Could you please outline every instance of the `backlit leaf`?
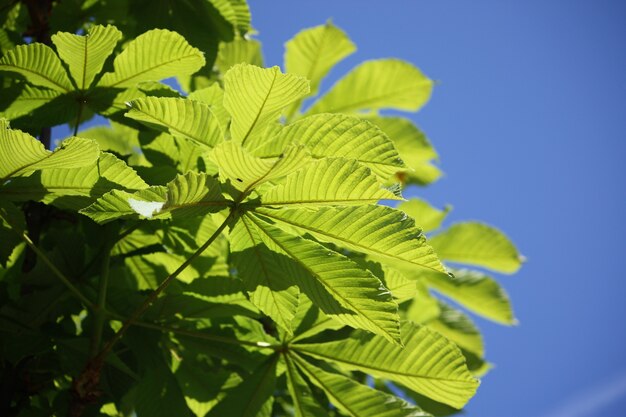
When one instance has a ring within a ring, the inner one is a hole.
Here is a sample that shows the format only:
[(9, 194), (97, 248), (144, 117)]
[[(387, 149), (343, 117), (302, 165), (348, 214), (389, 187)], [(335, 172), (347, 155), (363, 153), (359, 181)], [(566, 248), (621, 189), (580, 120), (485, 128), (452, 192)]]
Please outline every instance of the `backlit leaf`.
[(114, 72), (104, 74), (98, 85), (107, 87), (126, 88), (131, 87), (142, 81), (158, 81), (172, 76), (191, 75), (205, 65), (205, 60), (202, 52), (192, 46), (178, 33), (163, 29), (153, 29), (139, 36), (128, 44), (127, 46), (114, 60)]
[(324, 207), (314, 211), (309, 209), (282, 209), (276, 210), (264, 208), (257, 209), (257, 212), (277, 221), (307, 232), (320, 240), (334, 243), (352, 250), (369, 254), (383, 262), (398, 268), (412, 269), (417, 268), (446, 272), (444, 268), (420, 231), (415, 225), (412, 219), (406, 217), (403, 213), (388, 207), (373, 205), (333, 207)]
[(270, 206), (315, 205), (345, 205), (374, 203), (380, 200), (397, 200), (401, 199), (388, 190), (383, 189), (369, 169), (361, 165), (357, 161), (340, 158), (327, 158), (310, 163), (302, 169), (291, 174), (279, 185), (269, 190), (261, 196), (262, 204)]
[(485, 224), (476, 222), (465, 222), (456, 224), (432, 238), (430, 242), (440, 258), (444, 260), (480, 266), (504, 273), (514, 273), (519, 269), (524, 259), (510, 240), (501, 232), (495, 228)]
[(189, 139), (205, 146), (213, 147), (223, 139), (223, 133), (219, 121), (213, 114), (209, 106), (200, 102), (181, 98), (161, 97), (147, 97), (129, 102), (130, 109), (126, 116), (153, 128), (170, 133), (174, 136)]
[(105, 26), (97, 25), (90, 28), (86, 35), (81, 36), (70, 33), (62, 32), (57, 33), (51, 37), (52, 41), (56, 47), (60, 57), (68, 66), (70, 74), (80, 90), (85, 90), (89, 88), (96, 76), (100, 73), (106, 60), (113, 51), (116, 45), (122, 37), (122, 33), (118, 29), (113, 26)]
[(354, 117), (338, 114), (321, 114), (304, 118), (279, 130), (270, 140), (265, 139), (249, 144), (249, 149), (253, 150), (256, 155), (265, 157), (279, 155), (285, 147), (292, 143), (304, 144), (311, 152), (312, 156), (316, 158), (331, 157), (342, 157), (356, 160), (368, 167), (384, 181), (392, 175), (404, 168), (404, 164), (392, 142), (380, 129), (370, 122)]
[(224, 105), (232, 117), (231, 128), (232, 139), (245, 145), (248, 139), (263, 132), (268, 123), (276, 121), (282, 110), (291, 103), (309, 92), (309, 84), (306, 79), (290, 74), (283, 74), (278, 67), (266, 69), (247, 64), (238, 64), (231, 68), (224, 77)]
[(246, 214), (247, 218), (264, 234), (263, 239), (269, 239), (280, 253), (294, 260), (307, 274), (300, 274), (294, 279), (302, 291), (326, 314), (345, 324), (381, 335), (385, 339), (395, 343), (399, 342), (397, 307), (389, 292), (375, 276), (337, 252), (332, 251), (317, 243), (286, 232), (254, 215)]
[(356, 332), (349, 339), (317, 344), (294, 344), (291, 348), (308, 355), (335, 363), (347, 370), (361, 371), (379, 378), (388, 379), (406, 386), (437, 401), (460, 408), (474, 395), (479, 383), (468, 371), (464, 357), (456, 346), (443, 337), (423, 326), (405, 322), (401, 327), (403, 347), (388, 343), (384, 338), (362, 332)]
[(33, 43), (28, 45), (19, 45), (15, 48), (7, 52), (0, 60), (0, 71), (7, 71), (17, 73), (23, 75), (27, 81), (35, 85), (49, 88), (64, 93), (75, 90), (60, 60), (54, 51), (49, 46), (39, 43)]
[(433, 82), (425, 76), (414, 66), (406, 62), (395, 59), (385, 59), (365, 62), (354, 69), (339, 81), (306, 112), (310, 114), (330, 112), (337, 113), (352, 113), (362, 111), (373, 111), (388, 108), (411, 111), (416, 111), (423, 106), (430, 97)]
[(10, 129), (8, 122), (4, 119), (0, 119), (0, 181), (12, 177), (25, 175), (34, 171), (50, 168), (76, 168), (95, 163), (100, 151), (95, 141), (75, 137), (65, 140), (52, 152), (45, 149), (42, 143), (26, 133), (19, 130)]

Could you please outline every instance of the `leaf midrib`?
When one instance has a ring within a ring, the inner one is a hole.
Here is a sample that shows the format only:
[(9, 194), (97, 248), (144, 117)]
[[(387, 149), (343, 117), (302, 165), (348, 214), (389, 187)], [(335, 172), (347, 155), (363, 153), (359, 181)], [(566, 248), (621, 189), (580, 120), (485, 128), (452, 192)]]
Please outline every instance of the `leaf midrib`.
[(252, 216), (246, 214), (246, 216), (252, 220), (257, 226), (259, 230), (260, 230), (273, 241), (289, 256), (300, 264), (305, 269), (330, 293), (335, 297), (343, 302), (356, 313), (376, 328), (380, 329), (384, 333), (388, 335), (392, 339), (396, 339), (389, 332), (373, 321), (359, 308), (355, 307), (353, 303), (348, 299), (338, 294), (332, 287), (328, 286), (324, 279), (321, 278), (318, 274), (313, 271), (283, 245), (275, 239), (264, 229), (257, 222)]
[[(159, 64), (141, 71), (135, 73), (131, 75), (112, 84), (104, 85), (106, 87), (113, 87), (126, 82), (131, 79), (136, 78), (147, 72), (154, 70), (154, 69), (168, 65), (172, 63), (197, 56), (198, 55), (194, 53), (177, 58), (169, 61), (163, 62)], [(111, 74), (115, 74), (115, 71), (111, 73)]]
[(253, 121), (248, 130), (242, 139), (241, 145), (243, 146), (248, 138), (254, 127), (258, 121), (263, 110), (272, 91), (276, 80), (278, 76), (278, 69), (274, 69), (274, 76), (261, 105)]
[(404, 377), (417, 378), (421, 379), (439, 381), (457, 383), (475, 385), (475, 379), (466, 380), (454, 379), (432, 376), (395, 371), (391, 372), (387, 369), (377, 367), (363, 364), (345, 359), (340, 359), (303, 348), (302, 345), (294, 344), (290, 345), (293, 349), (332, 361), (347, 364), (356, 368), (366, 369), (381, 373), (382, 374), (389, 374)]
[(287, 224), (294, 226), (294, 227), (310, 231), (344, 242), (349, 245), (363, 249), (363, 252), (369, 252), (377, 254), (383, 257), (394, 259), (438, 272), (443, 272), (420, 263), (415, 262), (397, 255), (384, 252), (369, 247), (362, 244), (351, 241), (346, 238), (316, 228), (286, 220), (285, 219), (265, 212), (261, 213), (266, 216)]
[[(338, 113), (354, 111), (366, 108), (365, 106), (375, 102), (387, 99), (401, 94), (406, 93), (406, 89), (399, 89), (391, 92), (374, 96), (363, 100), (357, 101), (352, 102), (342, 106), (332, 107), (325, 110), (327, 112)], [(317, 102), (311, 109), (315, 111), (318, 103), (323, 102), (322, 100), (329, 96), (325, 96)], [(422, 84), (428, 84), (429, 81), (422, 81), (418, 84), (417, 82), (414, 86), (420, 86), (420, 88)]]

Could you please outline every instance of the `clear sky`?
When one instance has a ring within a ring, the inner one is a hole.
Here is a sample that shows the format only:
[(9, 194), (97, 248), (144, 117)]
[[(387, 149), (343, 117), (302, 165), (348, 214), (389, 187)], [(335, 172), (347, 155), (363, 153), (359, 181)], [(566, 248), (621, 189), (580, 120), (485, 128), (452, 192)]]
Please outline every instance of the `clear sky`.
[(486, 336), (487, 356), (497, 366), (484, 380), (476, 398), (467, 406), (467, 417), (562, 417), (621, 416), (626, 410), (626, 162), (626, 1), (615, 0), (496, 0), (489, 1), (433, 0), (319, 0), (313, 1), (251, 0), (253, 23), (264, 43), (266, 65), (282, 65), (283, 43), (303, 28), (320, 24), (330, 18), (354, 39), (360, 50), (332, 72), (326, 87), (359, 61), (394, 56), (413, 62), (438, 83), (431, 102), (413, 118), (427, 133), (440, 153), (445, 177), (429, 189), (411, 188), (408, 195), (422, 196), (437, 205), (454, 204), (449, 221), (479, 219), (500, 227), (514, 240), (529, 261), (516, 276), (499, 277), (513, 299), (520, 325), (510, 329), (481, 320), (477, 321)]

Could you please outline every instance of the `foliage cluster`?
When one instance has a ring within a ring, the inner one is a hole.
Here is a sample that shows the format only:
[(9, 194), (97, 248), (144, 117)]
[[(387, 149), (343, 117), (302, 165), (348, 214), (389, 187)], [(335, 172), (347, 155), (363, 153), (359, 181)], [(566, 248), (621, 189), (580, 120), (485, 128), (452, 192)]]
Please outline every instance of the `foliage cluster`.
[[(448, 261), (513, 274), (522, 259), (513, 244), (497, 229), (478, 222), (464, 222), (439, 230), (449, 209), (439, 210), (418, 199), (403, 200), (395, 209), (377, 202), (399, 200), (406, 185), (426, 185), (438, 179), (437, 154), (425, 135), (406, 117), (381, 115), (380, 110), (418, 111), (430, 98), (433, 82), (411, 64), (395, 59), (372, 60), (357, 66), (319, 97), (320, 84), (332, 67), (356, 49), (345, 33), (330, 23), (302, 31), (286, 44), (284, 74), (278, 67), (264, 68), (260, 44), (251, 37), (250, 14), (245, 0), (133, 1), (122, 0), (2, 1), (0, 12), (0, 301), (1, 415), (218, 416), (411, 416), (446, 415), (464, 406), (477, 390), (478, 378), (488, 370), (481, 335), (468, 316), (431, 290), (477, 314), (503, 324), (515, 323), (509, 300), (497, 282), (481, 270), (448, 266)], [(74, 128), (74, 136), (51, 146), (50, 127), (67, 124)], [(80, 130), (81, 124), (99, 114), (110, 124)], [(162, 82), (175, 76), (184, 93)]]

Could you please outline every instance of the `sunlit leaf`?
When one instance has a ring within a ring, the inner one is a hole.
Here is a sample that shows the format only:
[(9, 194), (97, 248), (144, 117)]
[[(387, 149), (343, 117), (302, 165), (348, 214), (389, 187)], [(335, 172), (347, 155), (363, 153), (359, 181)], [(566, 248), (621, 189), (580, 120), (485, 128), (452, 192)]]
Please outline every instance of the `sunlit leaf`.
[(423, 326), (419, 326), (410, 322), (404, 322), (401, 327), (403, 347), (388, 343), (384, 338), (362, 332), (356, 332), (349, 339), (317, 344), (294, 344), (293, 348), (300, 352), (338, 364), (345, 369), (365, 372), (377, 377), (391, 380), (406, 386), (437, 401), (460, 408), (472, 397), (479, 384), (468, 371), (464, 357), (456, 346), (443, 337)]
[(433, 82), (425, 76), (414, 66), (406, 62), (395, 59), (386, 59), (365, 62), (354, 69), (347, 75), (341, 79), (306, 112), (309, 114), (331, 112), (336, 113), (351, 113), (361, 111), (373, 111), (381, 109), (390, 108), (401, 110), (415, 111), (422, 107), (430, 97)]
[(193, 47), (178, 33), (163, 29), (153, 29), (139, 36), (128, 44), (127, 46), (114, 60), (114, 72), (104, 74), (98, 85), (108, 87), (124, 88), (131, 87), (142, 81), (157, 81), (177, 75), (190, 75), (199, 70), (205, 63), (204, 55), (198, 49)]
[(46, 87), (64, 93), (75, 90), (60, 60), (54, 51), (49, 46), (39, 43), (33, 43), (28, 45), (19, 45), (14, 49), (7, 52), (0, 60), (0, 71), (7, 71), (20, 74), (25, 77), (27, 81), (38, 86)]
[(219, 121), (213, 114), (209, 106), (201, 102), (179, 98), (163, 97), (147, 97), (129, 102), (130, 109), (126, 116), (153, 128), (170, 133), (174, 136), (189, 139), (206, 146), (213, 147), (223, 139), (223, 133)]
[(390, 139), (378, 128), (370, 122), (354, 117), (338, 114), (322, 114), (308, 117), (282, 128), (269, 141), (267, 138), (249, 143), (249, 149), (253, 150), (256, 155), (265, 157), (279, 155), (285, 147), (292, 143), (298, 143), (306, 146), (314, 158), (333, 157), (341, 157), (357, 160), (369, 168), (384, 181), (397, 172), (404, 168), (404, 164)]
[(248, 64), (238, 64), (230, 69), (224, 77), (224, 105), (231, 115), (232, 119), (231, 126), (231, 134), (233, 139), (245, 145), (248, 139), (263, 131), (267, 124), (277, 120), (281, 112), (287, 105), (308, 93), (310, 85), (306, 79), (290, 74), (282, 74), (278, 67), (264, 69)]
[(10, 129), (8, 122), (4, 119), (0, 119), (0, 180), (25, 175), (34, 171), (50, 168), (76, 168), (95, 163), (100, 151), (95, 141), (76, 137), (65, 140), (52, 152), (45, 149), (42, 143), (26, 133), (19, 130)]
[[(310, 95), (315, 95), (322, 80), (335, 65), (356, 50), (355, 46), (344, 32), (330, 22), (326, 24), (303, 30), (285, 44), (285, 54), (284, 59), (286, 72), (296, 74), (304, 77), (310, 81), (311, 88)], [(292, 107), (291, 113), (295, 111), (300, 103), (299, 99)]]
[(429, 232), (438, 229), (452, 207), (446, 206), (444, 210), (440, 210), (433, 207), (423, 200), (418, 198), (412, 198), (407, 201), (401, 203), (396, 207), (405, 213), (415, 220), (415, 223), (425, 232)]
[(343, 375), (325, 371), (296, 356), (295, 360), (298, 365), (310, 379), (316, 385), (324, 391), (333, 405), (346, 414), (355, 417), (427, 417), (432, 416), (402, 399), (385, 393), (359, 383)]
[(361, 165), (357, 161), (340, 158), (327, 158), (309, 164), (302, 169), (293, 173), (286, 177), (283, 183), (269, 190), (261, 196), (262, 204), (270, 206), (315, 205), (345, 205), (374, 203), (380, 200), (397, 200), (401, 199), (388, 190), (383, 189), (369, 169)]
[(52, 41), (56, 47), (60, 57), (68, 66), (69, 72), (80, 90), (84, 90), (90, 87), (95, 77), (100, 73), (106, 60), (113, 51), (116, 45), (122, 37), (122, 33), (118, 29), (113, 26), (105, 26), (97, 25), (90, 28), (86, 34), (82, 36), (64, 32), (59, 32), (51, 37)]
[(444, 260), (480, 266), (504, 273), (514, 273), (519, 269), (524, 259), (510, 240), (501, 232), (495, 228), (485, 224), (476, 222), (465, 222), (456, 224), (432, 238), (430, 242), (440, 258)]
[(419, 268), (445, 272), (444, 268), (420, 231), (415, 225), (412, 219), (406, 217), (403, 213), (388, 207), (373, 205), (334, 207), (324, 207), (314, 211), (309, 209), (283, 209), (275, 210), (264, 208), (257, 209), (257, 212), (272, 219), (304, 231), (323, 241), (331, 242), (350, 249), (369, 254), (385, 263), (389, 263), (395, 267), (412, 269)]
[(280, 254), (288, 257), (297, 263), (304, 272), (293, 278), (302, 291), (326, 314), (345, 324), (381, 335), (385, 339), (395, 343), (399, 342), (397, 307), (389, 292), (375, 276), (337, 252), (332, 251), (317, 243), (286, 232), (256, 216), (247, 214), (247, 218), (265, 236), (261, 238), (270, 240), (275, 249), (280, 250)]

